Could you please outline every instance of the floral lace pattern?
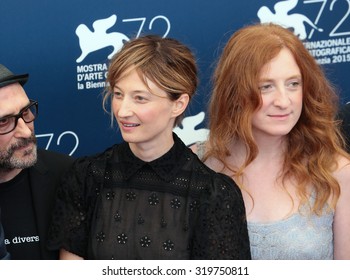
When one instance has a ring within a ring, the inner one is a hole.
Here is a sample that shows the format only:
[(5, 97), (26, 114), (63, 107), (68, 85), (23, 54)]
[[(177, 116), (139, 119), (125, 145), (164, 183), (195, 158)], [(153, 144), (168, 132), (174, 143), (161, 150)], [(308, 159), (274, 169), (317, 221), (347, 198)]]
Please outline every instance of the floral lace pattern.
[(73, 168), (67, 175), (58, 193), (50, 233), (49, 248), (63, 248), (86, 259), (250, 259), (250, 249), (243, 200), (240, 190), (230, 178), (207, 168), (181, 141), (174, 133), (175, 144), (172, 149), (162, 157), (152, 162), (144, 162), (134, 156), (126, 143), (114, 146), (99, 155), (78, 159)]

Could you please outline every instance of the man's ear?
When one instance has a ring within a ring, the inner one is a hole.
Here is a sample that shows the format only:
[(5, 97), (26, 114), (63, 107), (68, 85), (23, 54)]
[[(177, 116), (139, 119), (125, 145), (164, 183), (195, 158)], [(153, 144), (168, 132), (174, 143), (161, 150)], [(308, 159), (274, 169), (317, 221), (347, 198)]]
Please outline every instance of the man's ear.
[(173, 116), (176, 117), (182, 114), (186, 109), (189, 103), (189, 95), (187, 94), (182, 94), (178, 99), (174, 101), (173, 112)]

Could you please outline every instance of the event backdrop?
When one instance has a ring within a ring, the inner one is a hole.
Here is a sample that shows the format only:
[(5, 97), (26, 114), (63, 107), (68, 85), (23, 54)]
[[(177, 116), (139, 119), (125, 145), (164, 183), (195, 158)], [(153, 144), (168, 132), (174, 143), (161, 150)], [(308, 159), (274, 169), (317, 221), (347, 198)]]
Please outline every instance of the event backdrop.
[(188, 145), (207, 136), (206, 121), (206, 107), (210, 91), (210, 79), (214, 64), (224, 44), (234, 31), (243, 26), (251, 23), (273, 21), (293, 29), (317, 60), (325, 69), (328, 77), (339, 90), (342, 104), (350, 101), (350, 0), (290, 0), (286, 1), (256, 0), (237, 1), (233, 0), (127, 0), (43, 0), (39, 1), (17, 0), (0, 0), (0, 62), (16, 73), (30, 73), (30, 79), (24, 87), (29, 97), (39, 101), (39, 116), (35, 123), (39, 146), (77, 156), (81, 156), (96, 153), (121, 140), (118, 128), (110, 126), (110, 116), (102, 111), (101, 100), (108, 60), (126, 41), (133, 37), (151, 33), (176, 38), (185, 43), (193, 50), (197, 57), (200, 70), (200, 85), (181, 128), (176, 128), (177, 133)]

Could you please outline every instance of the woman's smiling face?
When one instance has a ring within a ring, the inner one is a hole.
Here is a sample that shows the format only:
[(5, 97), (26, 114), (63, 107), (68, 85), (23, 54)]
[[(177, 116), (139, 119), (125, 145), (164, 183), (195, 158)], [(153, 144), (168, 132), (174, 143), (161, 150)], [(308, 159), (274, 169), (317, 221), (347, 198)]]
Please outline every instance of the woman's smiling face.
[(252, 126), (255, 137), (263, 134), (273, 136), (283, 136), (289, 133), (299, 120), (302, 110), (303, 101), (302, 78), (300, 70), (292, 54), (288, 49), (285, 48), (280, 51), (278, 55), (269, 62), (261, 69), (259, 83), (259, 89), (261, 93), (262, 102), (262, 106), (253, 116)]
[(156, 147), (162, 148), (173, 144), (172, 132), (175, 120), (178, 114), (176, 105), (178, 101), (171, 101), (165, 91), (160, 88), (153, 82), (148, 79), (144, 81), (134, 68), (124, 76), (115, 84), (112, 102), (112, 107), (115, 117), (120, 128), (123, 139), (133, 147), (138, 146), (153, 148)]

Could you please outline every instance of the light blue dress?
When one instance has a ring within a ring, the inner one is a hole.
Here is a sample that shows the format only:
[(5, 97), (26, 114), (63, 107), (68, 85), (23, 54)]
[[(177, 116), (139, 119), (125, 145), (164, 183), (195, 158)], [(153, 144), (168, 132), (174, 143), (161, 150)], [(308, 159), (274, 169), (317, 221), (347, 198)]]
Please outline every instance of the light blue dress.
[(252, 259), (259, 260), (327, 260), (333, 259), (333, 232), (332, 228), (333, 222), (334, 212), (324, 213), (320, 216), (312, 214), (308, 216), (297, 213), (284, 220), (268, 223), (262, 223), (248, 222), (248, 231), (249, 235)]
[[(334, 211), (326, 211), (327, 206), (325, 206), (322, 215), (318, 216), (314, 214), (308, 214), (307, 207), (303, 207), (298, 214), (296, 213), (285, 219), (279, 221), (268, 223), (264, 223), (248, 222), (248, 229), (252, 260), (328, 260), (333, 259), (333, 227)], [(205, 142), (197, 142), (197, 156), (202, 159), (205, 151)], [(310, 199), (311, 206), (314, 202), (313, 194)]]

